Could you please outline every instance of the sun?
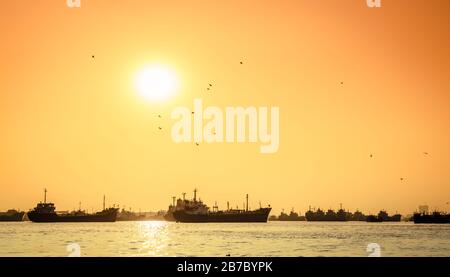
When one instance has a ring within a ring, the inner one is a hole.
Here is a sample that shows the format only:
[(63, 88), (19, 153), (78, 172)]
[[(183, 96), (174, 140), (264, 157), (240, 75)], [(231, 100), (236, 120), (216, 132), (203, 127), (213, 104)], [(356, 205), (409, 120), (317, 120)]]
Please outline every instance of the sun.
[(176, 91), (178, 87), (178, 80), (175, 72), (168, 67), (163, 65), (152, 65), (142, 69), (138, 73), (135, 80), (135, 84), (136, 88), (140, 95), (144, 97), (149, 100), (156, 101), (166, 100), (172, 96)]

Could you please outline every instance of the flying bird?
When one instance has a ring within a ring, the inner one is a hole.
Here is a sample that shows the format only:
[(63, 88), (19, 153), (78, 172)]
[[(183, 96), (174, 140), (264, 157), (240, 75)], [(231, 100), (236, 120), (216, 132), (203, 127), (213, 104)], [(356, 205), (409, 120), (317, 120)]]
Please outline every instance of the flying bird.
[(196, 143), (196, 146), (199, 146), (199, 143)]
[(160, 115), (157, 116), (160, 118), (162, 118), (162, 116)]
[(374, 157), (373, 156), (373, 154), (370, 154), (370, 158)]
[(209, 86), (211, 87), (212, 85), (210, 82)]
[(405, 180), (403, 179), (405, 178), (400, 178), (401, 181)]
[(243, 64), (242, 60), (241, 62), (240, 60), (240, 64)]
[(159, 130), (162, 130), (162, 127), (158, 127)]
[(95, 55), (90, 56), (93, 58), (91, 59), (95, 59)]
[(430, 153), (426, 152), (423, 152), (424, 155), (428, 155)]

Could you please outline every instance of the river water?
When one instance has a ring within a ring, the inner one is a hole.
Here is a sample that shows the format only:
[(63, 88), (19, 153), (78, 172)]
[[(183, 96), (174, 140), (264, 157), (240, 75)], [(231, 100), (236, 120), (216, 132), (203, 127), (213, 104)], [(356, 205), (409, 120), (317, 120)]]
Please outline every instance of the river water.
[[(62, 223), (0, 222), (0, 256), (131, 256), (281, 256), (352, 256), (361, 257), (370, 255), (389, 256), (450, 256), (450, 225), (416, 225), (412, 223), (318, 222), (224, 223), (210, 223), (192, 224), (155, 221), (136, 222), (92, 223)], [(368, 251), (369, 243), (372, 250)]]

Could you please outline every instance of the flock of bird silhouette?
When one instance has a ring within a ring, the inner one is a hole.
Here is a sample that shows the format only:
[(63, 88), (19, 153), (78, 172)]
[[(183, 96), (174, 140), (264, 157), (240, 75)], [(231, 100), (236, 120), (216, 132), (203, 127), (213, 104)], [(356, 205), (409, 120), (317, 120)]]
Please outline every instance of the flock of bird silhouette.
[[(404, 177), (400, 177), (400, 181), (404, 181), (406, 179)], [(427, 155), (426, 156), (430, 154), (427, 152), (423, 152), (423, 155)], [(372, 154), (370, 154), (369, 157), (372, 158), (375, 156)]]
[[(209, 83), (206, 89), (207, 91), (211, 92), (213, 85), (212, 83)], [(160, 131), (164, 128), (162, 126), (158, 126), (158, 128)], [(405, 179), (404, 177), (400, 177), (400, 181), (404, 181)], [(159, 119), (162, 119), (162, 115), (160, 113), (158, 116)], [(92, 55), (91, 57), (94, 61), (95, 59), (95, 55)], [(374, 158), (374, 155), (372, 154), (369, 155), (370, 158)], [(429, 153), (427, 152), (423, 152), (424, 155), (429, 155)], [(195, 144), (196, 146), (200, 146), (200, 145), (197, 141)], [(240, 65), (243, 65), (243, 61), (239, 61)], [(341, 81), (340, 84), (343, 85), (344, 83), (345, 82)], [(193, 110), (192, 113), (193, 114), (194, 114)]]
[[(207, 91), (212, 92), (213, 83), (209, 83), (206, 89)], [(158, 128), (160, 131), (164, 129), (163, 128), (162, 126), (158, 126)], [(162, 115), (160, 114), (158, 114), (158, 118), (161, 119), (162, 119)], [(201, 145), (197, 142), (196, 141), (195, 146), (199, 146)], [(92, 59), (95, 59), (95, 55), (92, 55)], [(240, 61), (240, 65), (243, 65), (243, 61)], [(194, 114), (194, 111), (190, 112), (193, 114)], [(215, 135), (216, 133), (214, 132), (213, 134)]]

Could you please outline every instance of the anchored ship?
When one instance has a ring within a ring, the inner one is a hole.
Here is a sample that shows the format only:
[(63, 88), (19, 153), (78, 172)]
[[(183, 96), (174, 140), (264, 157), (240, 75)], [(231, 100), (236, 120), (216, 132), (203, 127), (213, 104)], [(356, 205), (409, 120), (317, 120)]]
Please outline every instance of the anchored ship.
[(46, 203), (46, 196), (47, 190), (45, 190), (44, 195), (44, 203), (38, 203), (36, 207), (32, 210), (27, 213), (29, 219), (34, 222), (115, 222), (116, 220), (118, 209), (116, 208), (105, 208), (105, 196), (103, 199), (103, 210), (99, 212), (90, 214), (80, 210), (69, 213), (58, 214), (55, 210), (55, 205), (52, 203)]
[(389, 216), (387, 212), (382, 210), (382, 211), (379, 212), (377, 216), (373, 215), (368, 215), (366, 221), (369, 222), (400, 222), (401, 220), (401, 216), (400, 214), (396, 214), (392, 216)]
[(307, 212), (305, 214), (306, 220), (309, 221), (347, 221), (349, 218), (348, 214), (342, 207), (342, 203), (340, 208), (337, 213), (334, 210), (330, 209), (326, 212), (325, 212), (319, 208), (317, 211), (312, 211), (311, 209)]
[(212, 210), (199, 199), (197, 201), (197, 190), (194, 190), (194, 198), (191, 200), (185, 200), (185, 194), (183, 194), (183, 199), (178, 199), (175, 204), (175, 198), (173, 198), (173, 204), (169, 206), (169, 210), (165, 218), (169, 220), (173, 219), (174, 221), (195, 223), (206, 222), (267, 222), (271, 207), (263, 208), (261, 207), (255, 210), (249, 210), (248, 205), (248, 193), (246, 197), (246, 209), (230, 209), (228, 204), (227, 210), (219, 211), (216, 203)]
[(433, 214), (423, 213), (415, 213), (413, 217), (413, 219), (414, 223), (419, 224), (417, 223), (430, 224), (449, 224), (450, 222), (450, 214), (446, 213), (436, 212), (431, 213)]
[(10, 221), (8, 222), (15, 221), (22, 221), (24, 216), (25, 212), (20, 212), (16, 210), (12, 209), (11, 209), (6, 212), (1, 212), (0, 215), (0, 221)]
[(290, 213), (288, 214), (283, 211), (281, 213), (278, 217), (276, 216), (272, 216), (268, 219), (270, 220), (277, 221), (304, 221), (307, 219), (303, 216), (301, 216), (292, 209)]
[(348, 217), (349, 219), (349, 221), (366, 221), (366, 215), (364, 215), (361, 211), (357, 210), (353, 213), (349, 213)]
[(121, 209), (123, 210), (117, 215), (117, 221), (141, 221), (146, 220), (146, 216), (144, 214), (132, 212), (133, 211), (126, 211), (125, 209)]

